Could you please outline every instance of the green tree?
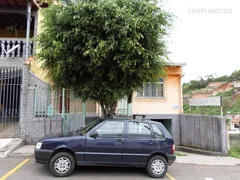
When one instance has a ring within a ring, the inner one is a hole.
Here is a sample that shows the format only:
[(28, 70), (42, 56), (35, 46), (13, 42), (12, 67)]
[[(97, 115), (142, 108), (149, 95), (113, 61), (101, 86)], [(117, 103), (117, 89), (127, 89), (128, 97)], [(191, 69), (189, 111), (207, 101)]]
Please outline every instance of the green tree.
[(226, 75), (219, 77), (213, 80), (216, 82), (229, 82), (230, 81), (228, 76)]
[(219, 81), (223, 81), (225, 77), (226, 76), (220, 77), (215, 79), (214, 76), (215, 75), (207, 75), (203, 78), (204, 77), (199, 77), (198, 80), (192, 80), (188, 83), (183, 83), (183, 94), (186, 94), (193, 90), (196, 90), (207, 87), (209, 83), (213, 82), (217, 82), (216, 80), (218, 79)]
[(43, 62), (43, 67), (47, 72), (53, 83), (56, 88), (66, 87), (71, 89), (79, 95), (83, 100), (92, 99), (98, 101), (101, 106), (103, 115), (111, 115), (115, 112), (118, 100), (126, 96), (130, 96), (132, 92), (142, 88), (146, 82), (155, 82), (159, 76), (164, 75), (167, 59), (166, 37), (167, 37), (172, 20), (171, 15), (158, 6), (159, 2), (154, 0), (80, 0), (71, 2), (73, 3), (53, 5), (43, 11), (44, 18), (42, 24), (42, 32), (38, 38), (38, 43), (40, 47), (40, 51), (38, 55), (38, 59)]
[(232, 81), (240, 81), (240, 70), (236, 70), (229, 76), (229, 80)]

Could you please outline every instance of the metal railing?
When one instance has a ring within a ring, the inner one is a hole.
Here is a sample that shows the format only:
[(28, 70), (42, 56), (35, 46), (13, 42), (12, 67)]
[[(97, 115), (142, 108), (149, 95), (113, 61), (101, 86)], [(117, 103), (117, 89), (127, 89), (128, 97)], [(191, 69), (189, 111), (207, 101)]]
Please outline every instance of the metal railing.
[(40, 120), (42, 119), (54, 121), (61, 121), (62, 127), (62, 131), (64, 132), (68, 131), (72, 131), (80, 128), (81, 127), (85, 126), (85, 121), (86, 117), (92, 118), (93, 117), (99, 117), (96, 107), (96, 101), (89, 101), (83, 102), (80, 98), (76, 98), (71, 90), (65, 88), (57, 90), (52, 90), (43, 84), (42, 88), (41, 85), (35, 86), (34, 93), (34, 104), (33, 106), (34, 118)]
[[(7, 134), (11, 136), (17, 133), (20, 114), (20, 98), (21, 94), (22, 76), (22, 68), (17, 67), (15, 68), (1, 68), (0, 71), (0, 132), (1, 132), (9, 128), (12, 131), (7, 131), (8, 133)], [(5, 136), (3, 132), (3, 137)]]
[(51, 86), (42, 80), (33, 73), (30, 71), (28, 71), (28, 86), (34, 86), (35, 88), (34, 93), (34, 116), (37, 117), (42, 117), (46, 115), (47, 113), (48, 106), (50, 105), (51, 87)]
[[(26, 54), (26, 39), (22, 38), (15, 38), (17, 39), (11, 38), (0, 38), (0, 58), (10, 58), (8, 57), (15, 58), (24, 57)], [(30, 55), (33, 54), (33, 43), (30, 43), (29, 49)], [(12, 48), (12, 52), (11, 50)]]

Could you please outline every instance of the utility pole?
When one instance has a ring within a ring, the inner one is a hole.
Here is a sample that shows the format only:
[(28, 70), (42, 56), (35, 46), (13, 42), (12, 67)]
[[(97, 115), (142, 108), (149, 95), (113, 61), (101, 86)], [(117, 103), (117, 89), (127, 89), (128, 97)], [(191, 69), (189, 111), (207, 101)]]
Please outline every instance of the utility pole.
[(31, 3), (30, 0), (27, 4), (27, 20), (26, 35), (26, 59), (30, 58), (29, 57), (29, 46), (30, 32), (31, 18)]

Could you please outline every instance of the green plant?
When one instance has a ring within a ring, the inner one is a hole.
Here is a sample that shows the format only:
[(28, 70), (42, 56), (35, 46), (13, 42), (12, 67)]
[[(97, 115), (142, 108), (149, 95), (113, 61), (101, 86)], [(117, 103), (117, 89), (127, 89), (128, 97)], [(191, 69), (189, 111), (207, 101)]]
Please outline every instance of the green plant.
[(231, 148), (229, 152), (229, 155), (232, 157), (239, 158), (240, 160), (240, 145), (238, 145), (231, 147)]
[(209, 115), (220, 115), (221, 113), (220, 107), (212, 107), (208, 106), (204, 107), (191, 107), (187, 104), (186, 103), (183, 107), (184, 109), (184, 113), (187, 114), (194, 114)]

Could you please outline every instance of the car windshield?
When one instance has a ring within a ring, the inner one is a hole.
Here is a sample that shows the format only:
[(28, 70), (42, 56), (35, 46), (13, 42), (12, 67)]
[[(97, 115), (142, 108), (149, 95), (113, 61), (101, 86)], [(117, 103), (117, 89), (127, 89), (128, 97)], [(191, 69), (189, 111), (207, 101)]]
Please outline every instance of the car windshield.
[(81, 134), (85, 134), (86, 133), (98, 124), (104, 120), (102, 119), (99, 119), (95, 120), (84, 127), (77, 131), (80, 131)]

